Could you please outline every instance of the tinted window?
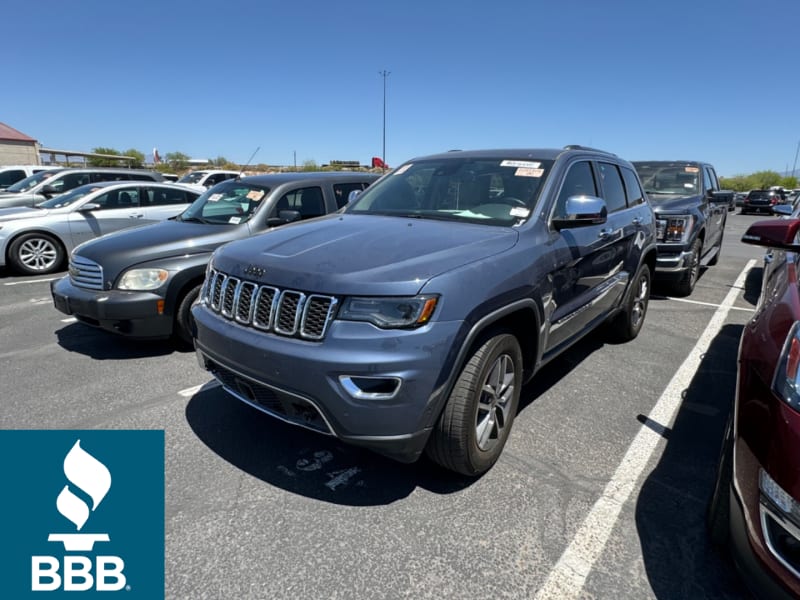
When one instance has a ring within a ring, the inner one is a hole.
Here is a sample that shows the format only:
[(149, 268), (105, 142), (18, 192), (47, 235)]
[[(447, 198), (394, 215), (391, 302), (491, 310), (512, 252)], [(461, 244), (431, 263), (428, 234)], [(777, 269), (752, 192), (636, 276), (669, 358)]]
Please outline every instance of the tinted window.
[(143, 204), (151, 206), (156, 206), (180, 204), (190, 202), (197, 198), (197, 194), (187, 194), (185, 190), (164, 188), (146, 188), (142, 191), (144, 192)]
[(358, 190), (363, 190), (366, 186), (362, 183), (342, 183), (340, 184), (334, 184), (333, 187), (335, 197), (338, 208), (341, 208), (348, 203), (349, 194), (353, 191)]
[(139, 195), (138, 188), (134, 187), (130, 187), (113, 190), (95, 197), (91, 202), (100, 205), (101, 209), (133, 208), (139, 206)]
[(715, 175), (706, 166), (704, 169), (704, 187), (703, 191), (707, 192), (710, 190), (717, 189), (718, 187)]
[(140, 181), (152, 181), (155, 179), (154, 176), (144, 173), (133, 173), (127, 176), (124, 175), (120, 177), (120, 181), (126, 179)]
[(628, 206), (640, 204), (644, 202), (643, 192), (634, 172), (626, 167), (622, 167), (621, 170), (625, 186), (626, 196)]
[(279, 216), (279, 211), (284, 210), (294, 210), (300, 212), (302, 220), (320, 216), (326, 214), (323, 194), (321, 188), (317, 187), (308, 187), (290, 191), (277, 201), (274, 211), (274, 216)]
[(21, 170), (10, 170), (6, 171), (0, 172), (0, 186), (5, 187), (17, 182), (25, 178), (26, 176), (25, 172)]
[(609, 214), (610, 213), (626, 208), (626, 203), (625, 192), (621, 176), (617, 166), (609, 163), (599, 162), (598, 165), (599, 172), (602, 183), (603, 192)]
[(597, 190), (591, 164), (587, 161), (582, 161), (572, 165), (564, 179), (557, 201), (554, 213), (554, 218), (566, 218), (566, 213), (565, 209), (567, 199), (572, 196), (581, 195), (597, 196)]
[(59, 192), (64, 192), (76, 188), (76, 187), (90, 183), (90, 173), (66, 173), (47, 182), (47, 185), (50, 185)]

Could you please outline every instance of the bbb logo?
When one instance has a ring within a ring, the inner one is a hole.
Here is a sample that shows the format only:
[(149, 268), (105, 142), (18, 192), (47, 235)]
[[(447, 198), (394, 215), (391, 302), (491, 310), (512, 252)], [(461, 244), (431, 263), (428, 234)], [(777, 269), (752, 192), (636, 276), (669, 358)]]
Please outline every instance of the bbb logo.
[[(93, 564), (92, 557), (78, 555), (65, 555), (61, 562), (57, 556), (32, 556), (32, 591), (53, 591), (62, 588), (66, 591), (85, 591), (94, 588), (98, 591), (119, 591), (127, 585), (124, 573), (124, 560), (118, 556), (97, 555)], [(64, 459), (64, 473), (68, 481), (91, 498), (91, 506), (71, 490), (70, 485), (65, 485), (56, 499), (55, 504), (59, 513), (68, 520), (80, 531), (92, 513), (96, 511), (111, 487), (111, 476), (107, 467), (83, 449), (78, 439)], [(95, 542), (110, 542), (108, 533), (51, 533), (48, 537), (48, 542), (62, 542), (65, 551), (93, 551)], [(63, 573), (59, 568), (63, 563)]]
[(3, 492), (0, 496), (0, 514), (5, 515), (3, 541), (0, 545), (0, 597), (15, 599), (122, 597), (126, 600), (156, 600), (164, 598), (164, 432), (160, 430), (0, 430), (0, 455), (4, 470)]

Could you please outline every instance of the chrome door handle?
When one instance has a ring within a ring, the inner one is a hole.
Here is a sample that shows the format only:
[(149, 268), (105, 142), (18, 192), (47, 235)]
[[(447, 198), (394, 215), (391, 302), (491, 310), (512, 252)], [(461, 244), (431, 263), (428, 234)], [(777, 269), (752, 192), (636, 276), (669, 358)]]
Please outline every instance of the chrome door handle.
[(600, 238), (604, 239), (609, 237), (612, 235), (613, 231), (611, 228), (601, 229), (598, 235)]

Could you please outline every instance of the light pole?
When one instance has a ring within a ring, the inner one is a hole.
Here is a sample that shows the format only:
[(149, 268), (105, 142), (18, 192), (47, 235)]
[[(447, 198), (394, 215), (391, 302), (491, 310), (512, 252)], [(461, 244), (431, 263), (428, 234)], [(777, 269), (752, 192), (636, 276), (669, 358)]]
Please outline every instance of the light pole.
[(385, 169), (386, 163), (385, 156), (386, 140), (386, 80), (390, 72), (385, 70), (378, 73), (383, 77), (383, 135), (382, 139), (383, 143), (382, 148), (382, 155), (381, 159), (383, 163), (382, 169)]

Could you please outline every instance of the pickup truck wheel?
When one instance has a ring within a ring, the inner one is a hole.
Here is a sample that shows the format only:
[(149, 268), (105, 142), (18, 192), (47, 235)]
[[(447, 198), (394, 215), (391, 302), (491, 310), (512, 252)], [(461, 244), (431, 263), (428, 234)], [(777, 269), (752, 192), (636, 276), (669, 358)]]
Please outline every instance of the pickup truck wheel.
[(16, 270), (25, 274), (36, 275), (51, 273), (58, 270), (63, 263), (66, 254), (60, 242), (50, 235), (43, 233), (27, 233), (14, 240), (9, 248), (9, 261)]
[(673, 285), (673, 292), (678, 296), (689, 296), (692, 292), (699, 277), (700, 271), (700, 259), (702, 248), (702, 241), (698, 238), (692, 246), (690, 262), (690, 266), (682, 278)]
[(517, 410), (522, 382), (522, 356), (518, 340), (511, 334), (499, 334), (485, 342), (477, 349), (463, 368), (434, 429), (426, 449), (428, 456), (435, 462), (445, 468), (469, 476), (476, 476), (488, 470), (499, 458), (510, 431)]
[(733, 453), (732, 422), (729, 420), (725, 433), (719, 459), (715, 484), (706, 514), (706, 522), (708, 531), (712, 544), (718, 547), (723, 547), (728, 543), (730, 526), (730, 488), (732, 479)]
[(191, 309), (198, 297), (202, 284), (190, 289), (180, 302), (175, 317), (175, 335), (179, 341), (187, 345), (192, 345), (194, 326), (194, 320), (191, 314)]
[(648, 264), (642, 264), (639, 269), (631, 285), (623, 311), (616, 316), (609, 324), (609, 337), (617, 342), (627, 342), (637, 337), (643, 325), (649, 301), (651, 285), (651, 273)]

